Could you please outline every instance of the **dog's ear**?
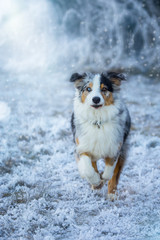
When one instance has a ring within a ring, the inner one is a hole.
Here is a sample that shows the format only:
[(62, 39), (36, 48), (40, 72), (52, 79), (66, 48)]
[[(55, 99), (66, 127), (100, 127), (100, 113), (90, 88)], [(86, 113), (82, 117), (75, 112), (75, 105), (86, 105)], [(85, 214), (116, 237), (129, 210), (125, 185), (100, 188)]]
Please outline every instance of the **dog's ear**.
[(72, 75), (70, 79), (70, 82), (74, 82), (76, 88), (81, 88), (83, 85), (83, 81), (86, 76), (86, 73), (81, 74), (77, 73), (76, 73), (72, 74)]
[(120, 73), (113, 72), (109, 72), (108, 71), (107, 76), (112, 83), (118, 86), (122, 85), (121, 84), (121, 81), (125, 81), (126, 80), (126, 76), (124, 74)]

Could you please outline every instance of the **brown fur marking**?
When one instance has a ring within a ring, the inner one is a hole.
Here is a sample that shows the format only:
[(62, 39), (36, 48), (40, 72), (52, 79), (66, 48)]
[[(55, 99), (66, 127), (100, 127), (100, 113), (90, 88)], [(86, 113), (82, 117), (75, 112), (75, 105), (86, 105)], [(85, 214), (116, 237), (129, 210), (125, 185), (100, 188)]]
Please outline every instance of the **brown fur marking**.
[(102, 93), (102, 95), (105, 101), (105, 106), (110, 106), (108, 105), (114, 104), (114, 102), (112, 92), (111, 94), (110, 92), (108, 97)]
[[(109, 96), (106, 96), (106, 94), (102, 92), (103, 93), (101, 93), (103, 98), (105, 102), (105, 106), (110, 106), (108, 105), (114, 104), (113, 96), (111, 92), (110, 91)], [(100, 88), (103, 89), (104, 87), (108, 88), (103, 84), (101, 84)]]
[(79, 139), (77, 137), (76, 140), (75, 140), (77, 145), (79, 145)]
[(93, 83), (91, 81), (88, 86), (88, 87), (92, 88), (93, 87)]
[(121, 84), (121, 81), (120, 80), (115, 78), (111, 78), (112, 83), (118, 86), (122, 85)]
[(97, 163), (96, 162), (92, 162), (92, 165), (95, 171), (98, 173)]
[(105, 164), (108, 165), (113, 166), (115, 160), (116, 159), (112, 158), (107, 157), (106, 159), (105, 157)]
[(103, 84), (101, 84), (100, 87), (101, 91), (103, 87), (107, 87)]
[(113, 194), (114, 194), (117, 188), (118, 181), (120, 176), (121, 170), (123, 166), (124, 160), (122, 156), (120, 155), (114, 171), (114, 173), (111, 179), (108, 183), (108, 194), (112, 193)]
[(91, 155), (86, 152), (82, 153), (81, 152), (80, 156), (84, 155), (90, 157), (90, 156)]
[(81, 96), (81, 100), (83, 104), (84, 103), (86, 98), (88, 94), (88, 92), (86, 91), (84, 91)]

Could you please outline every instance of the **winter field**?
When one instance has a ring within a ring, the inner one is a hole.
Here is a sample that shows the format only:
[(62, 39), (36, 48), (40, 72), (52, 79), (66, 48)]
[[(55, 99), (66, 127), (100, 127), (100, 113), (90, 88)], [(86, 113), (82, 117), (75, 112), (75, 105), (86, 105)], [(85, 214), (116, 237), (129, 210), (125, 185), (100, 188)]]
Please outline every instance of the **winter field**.
[(123, 95), (130, 111), (132, 118), (132, 129), (129, 141), (129, 152), (127, 161), (122, 173), (118, 187), (118, 199), (114, 202), (106, 201), (107, 186), (100, 190), (93, 191), (87, 183), (80, 178), (74, 158), (74, 147), (70, 127), (70, 116), (72, 111), (73, 87), (69, 82), (63, 81), (56, 85), (48, 82), (43, 85), (21, 82), (20, 78), (14, 84), (7, 76), (1, 76), (1, 100), (0, 104), (1, 110), (1, 168), (0, 213), (1, 239), (71, 239), (109, 239), (156, 240), (160, 239), (160, 191), (159, 187), (160, 167), (159, 159), (160, 151), (160, 127), (159, 123), (160, 115), (159, 97), (160, 93), (160, 83), (151, 84), (150, 81), (139, 76), (133, 76), (137, 80), (130, 79), (122, 88)]
[[(113, 202), (107, 199), (107, 184), (100, 190), (93, 191), (85, 180), (80, 178), (74, 157), (75, 148), (70, 127), (70, 119), (73, 107), (74, 87), (69, 81), (70, 74), (76, 70), (72, 63), (72, 55), (78, 45), (78, 53), (82, 53), (81, 44), (77, 45), (80, 39), (67, 44), (67, 39), (64, 39), (65, 45), (58, 44), (59, 39), (51, 38), (49, 28), (43, 28), (44, 25), (50, 26), (50, 6), (45, 0), (40, 2), (35, 16), (37, 20), (44, 12), (42, 22), (38, 20), (29, 28), (25, 25), (35, 8), (35, 1), (25, 7), (29, 10), (15, 16), (19, 18), (12, 21), (7, 20), (6, 25), (0, 21), (1, 28), (0, 57), (1, 66), (0, 75), (0, 183), (0, 240), (21, 240), (25, 239), (42, 240), (143, 240), (160, 240), (160, 190), (159, 186), (160, 170), (160, 83), (159, 79), (152, 79), (148, 76), (134, 73), (128, 75), (128, 81), (122, 84), (122, 95), (129, 109), (132, 120), (132, 129), (128, 140), (129, 148), (128, 157), (118, 185), (118, 199)], [(84, 62), (77, 61), (79, 70), (83, 70)], [(18, 30), (11, 34), (10, 27), (16, 26)], [(24, 23), (25, 31), (21, 30), (20, 19)], [(75, 49), (70, 53), (68, 49), (73, 45)], [(65, 55), (69, 54), (69, 58), (63, 59), (63, 50)], [(103, 168), (103, 161), (99, 162), (99, 169)], [(42, 38), (38, 43), (40, 33)], [(84, 67), (90, 69), (90, 65)], [(11, 13), (6, 10), (6, 14)], [(26, 38), (31, 35), (31, 39)], [(51, 62), (54, 67), (50, 67)]]

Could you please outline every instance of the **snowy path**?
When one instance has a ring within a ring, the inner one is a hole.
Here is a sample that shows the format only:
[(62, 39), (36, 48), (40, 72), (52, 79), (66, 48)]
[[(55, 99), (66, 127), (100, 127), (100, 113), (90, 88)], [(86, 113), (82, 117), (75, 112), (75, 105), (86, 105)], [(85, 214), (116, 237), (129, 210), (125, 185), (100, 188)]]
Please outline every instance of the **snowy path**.
[[(70, 129), (70, 117), (72, 109), (73, 86), (65, 80), (54, 80), (54, 76), (50, 75), (47, 77), (43, 75), (36, 78), (32, 76), (21, 76), (15, 77), (1, 75), (0, 87), (1, 91), (0, 102), (7, 104), (7, 115), (0, 119), (0, 181), (1, 185), (0, 192), (0, 239), (10, 239), (61, 240), (84, 239), (89, 240), (93, 239), (106, 240), (160, 240), (160, 190), (159, 186), (160, 166), (160, 83), (151, 84), (147, 79), (135, 76), (124, 86), (123, 95), (128, 106), (132, 117), (132, 129), (129, 142), (130, 147), (128, 159), (121, 176), (118, 188), (119, 199), (114, 202), (106, 201), (107, 186), (98, 191), (92, 191), (87, 183), (80, 178), (74, 158), (74, 146)], [(4, 104), (2, 109), (5, 113)]]

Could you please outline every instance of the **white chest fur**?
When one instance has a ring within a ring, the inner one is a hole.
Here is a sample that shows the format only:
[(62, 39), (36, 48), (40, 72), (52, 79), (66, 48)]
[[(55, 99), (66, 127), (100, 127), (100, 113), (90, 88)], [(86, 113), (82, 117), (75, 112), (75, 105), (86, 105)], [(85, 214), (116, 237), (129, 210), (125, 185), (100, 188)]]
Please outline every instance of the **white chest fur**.
[[(117, 105), (105, 107), (101, 109), (93, 109), (90, 107), (86, 106), (78, 101), (78, 99), (75, 99), (74, 110), (75, 114), (76, 136), (79, 141), (77, 148), (77, 153), (81, 154), (85, 152), (89, 153), (93, 156), (95, 160), (102, 158), (109, 157), (111, 158), (116, 157), (117, 153), (118, 153), (119, 147), (123, 140), (123, 128), (122, 123), (125, 122), (125, 111), (121, 116), (120, 120), (118, 114), (120, 107), (123, 108), (122, 102), (117, 102)], [(98, 121), (102, 123), (99, 128), (96, 124), (95, 126), (95, 121)]]
[(88, 123), (84, 123), (81, 128), (82, 132), (80, 133), (83, 133), (78, 136), (79, 142), (79, 146), (78, 144), (77, 149), (78, 153), (88, 152), (89, 153), (93, 155), (95, 159), (98, 159), (107, 157), (111, 157), (111, 158), (116, 156), (119, 148), (120, 140), (121, 142), (120, 126), (116, 123), (109, 122), (102, 125), (101, 125), (99, 129), (98, 126)]

